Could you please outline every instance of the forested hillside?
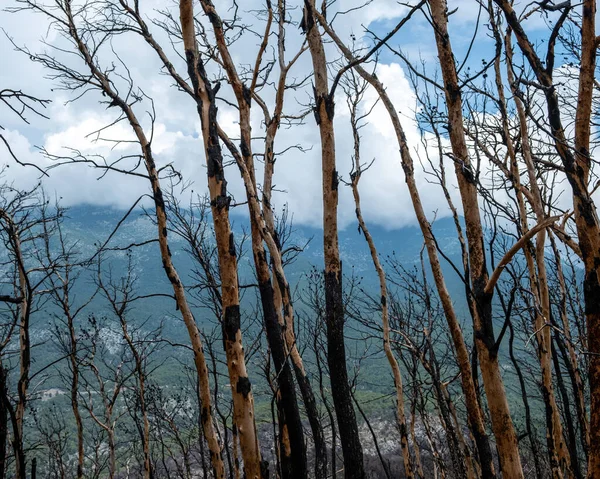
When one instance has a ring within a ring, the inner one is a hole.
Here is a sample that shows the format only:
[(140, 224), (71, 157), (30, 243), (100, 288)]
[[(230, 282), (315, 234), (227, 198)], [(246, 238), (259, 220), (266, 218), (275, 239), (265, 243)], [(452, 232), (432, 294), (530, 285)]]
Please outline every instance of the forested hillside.
[(283, 0), (6, 0), (0, 11), (4, 63), (0, 87), (0, 478), (165, 478), (266, 479), (335, 478), (600, 479), (600, 223), (597, 210), (598, 76), (595, 1), (422, 0), (405, 3), (388, 0), (287, 1)]

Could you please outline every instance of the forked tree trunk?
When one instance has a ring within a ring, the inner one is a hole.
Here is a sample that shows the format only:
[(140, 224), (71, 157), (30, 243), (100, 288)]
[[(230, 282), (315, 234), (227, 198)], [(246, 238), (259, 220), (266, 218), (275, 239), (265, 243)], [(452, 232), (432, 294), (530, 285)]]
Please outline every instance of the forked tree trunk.
[(387, 284), (384, 270), (379, 258), (376, 247), (362, 214), (360, 196), (358, 187), (362, 172), (360, 160), (360, 140), (357, 121), (358, 98), (356, 99), (350, 112), (354, 143), (354, 165), (351, 177), (351, 186), (355, 204), (355, 211), (360, 230), (363, 234), (368, 245), (373, 265), (379, 280), (381, 314), (383, 333), (383, 346), (385, 354), (392, 371), (396, 393), (396, 418), (400, 434), (400, 443), (403, 460), (405, 476), (410, 479), (415, 478), (409, 445), (409, 431), (407, 425), (404, 403), (403, 382), (399, 364), (392, 350), (390, 342), (390, 332)]
[[(276, 134), (279, 128), (283, 109), (286, 80), (289, 69), (298, 57), (297, 56), (289, 63), (285, 64), (285, 26), (286, 12), (284, 0), (278, 0), (279, 19), (278, 24), (278, 57), (280, 70), (275, 101), (275, 106), (272, 116), (265, 112), (266, 134), (265, 138), (264, 175), (262, 189), (262, 210), (266, 228), (276, 245), (279, 260), (276, 262), (271, 251), (273, 271), (272, 284), (274, 295), (275, 309), (278, 321), (283, 331), (288, 354), (292, 362), (297, 383), (301, 394), (313, 437), (314, 449), (314, 467), (315, 479), (326, 479), (328, 474), (327, 447), (314, 393), (304, 366), (301, 354), (298, 349), (294, 329), (294, 310), (292, 305), (290, 288), (284, 273), (281, 251), (281, 244), (276, 232), (275, 219), (271, 201), (272, 197), (274, 168), (276, 159), (274, 147)], [(277, 262), (281, 263), (281, 275), (277, 275)]]
[(238, 435), (245, 473), (248, 479), (263, 478), (263, 465), (259, 446), (254, 413), (254, 402), (250, 380), (247, 373), (240, 325), (241, 319), (240, 312), (236, 249), (229, 219), (229, 206), (231, 199), (228, 194), (218, 133), (216, 105), (214, 99), (214, 91), (208, 79), (198, 52), (196, 40), (193, 7), (192, 0), (180, 0), (180, 20), (187, 65), (194, 92), (197, 99), (206, 156), (209, 192), (221, 277), (223, 318), (222, 323), (223, 338), (233, 401), (234, 419)]
[(479, 209), (475, 173), (472, 168), (469, 157), (464, 130), (461, 93), (447, 27), (448, 19), (446, 0), (429, 0), (430, 4), (436, 43), (445, 89), (446, 102), (448, 113), (448, 128), (457, 178), (462, 201), (469, 251), (469, 261), (471, 289), (474, 306), (472, 311), (475, 340), (488, 404), (504, 479), (523, 478), (523, 474), (516, 435), (509, 408), (498, 359), (492, 316), (492, 294), (484, 291), (488, 281), (483, 232)]
[[(290, 357), (311, 429), (315, 449), (314, 458), (314, 471), (316, 479), (326, 479), (328, 474), (327, 457), (327, 446), (314, 393), (308, 376), (303, 363), (302, 357), (298, 348), (294, 330), (294, 312), (291, 301), (291, 292), (286, 280), (280, 282), (276, 274), (272, 275), (272, 286), (274, 294), (275, 310), (278, 322), (282, 330), (286, 345), (286, 352)], [(281, 246), (276, 235), (274, 217), (271, 206), (272, 177), (274, 161), (273, 137), (271, 133), (272, 126), (267, 127), (267, 135), (265, 153), (265, 169), (263, 187), (263, 211), (266, 227), (277, 244), (278, 249), (281, 254)], [(285, 293), (285, 301), (282, 292), (282, 286)], [(273, 269), (277, 269), (272, 259)]]
[[(273, 260), (278, 267), (275, 272), (275, 277), (281, 277), (283, 273), (281, 254), (265, 224), (258, 197), (252, 148), (252, 140), (250, 114), (253, 90), (242, 83), (230, 54), (222, 26), (222, 21), (211, 1), (202, 0), (201, 4), (213, 27), (217, 42), (217, 47), (237, 101), (239, 112), (241, 144), (240, 152), (225, 138), (226, 144), (236, 159), (244, 182), (249, 207), (253, 256), (258, 280), (267, 339), (276, 370), (278, 389), (275, 399), (277, 404), (279, 433), (279, 453), (282, 478), (305, 478), (307, 469), (305, 441), (292, 372), (288, 359), (282, 329), (277, 318), (276, 305), (267, 255), (263, 243), (263, 238), (267, 243)], [(257, 68), (260, 68), (262, 47), (258, 57)], [(270, 32), (267, 27), (265, 42)]]
[[(78, 348), (78, 342), (77, 333), (75, 327), (75, 318), (70, 306), (70, 292), (72, 285), (70, 274), (70, 265), (65, 265), (64, 273), (58, 276), (60, 282), (57, 291), (57, 299), (67, 320), (67, 326), (69, 339), (68, 352), (69, 366), (71, 370), (70, 398), (71, 406), (76, 425), (77, 449), (77, 464), (76, 475), (77, 479), (83, 478), (84, 454), (84, 443), (83, 422), (79, 405), (79, 361), (77, 356)], [(61, 252), (66, 258), (68, 257), (62, 232), (59, 227)], [(49, 243), (46, 244), (48, 258), (50, 258), (51, 252), (49, 248)]]
[[(493, 457), (485, 427), (471, 368), (470, 358), (452, 300), (446, 286), (437, 250), (437, 246), (432, 230), (425, 213), (414, 175), (414, 165), (399, 116), (383, 84), (373, 75), (357, 64), (354, 68), (377, 92), (391, 119), (397, 137), (405, 178), (415, 213), (425, 241), (429, 261), (437, 291), (439, 295), (452, 338), (458, 365), (461, 372), (461, 382), (466, 404), (469, 426), (473, 434), (477, 448), (479, 461), (483, 476), (491, 479), (495, 477)], [(325, 19), (320, 16), (319, 20), (329, 35), (344, 54), (348, 62), (355, 62), (356, 59), (335, 33), (326, 23)]]
[(155, 162), (150, 144), (131, 106), (119, 96), (106, 76), (98, 67), (87, 46), (81, 38), (75, 24), (70, 2), (67, 1), (65, 10), (70, 34), (91, 73), (97, 80), (102, 90), (123, 113), (131, 127), (139, 143), (152, 190), (158, 231), (158, 237), (163, 269), (171, 284), (177, 305), (188, 332), (194, 355), (194, 360), (200, 384), (202, 403), (201, 411), (203, 430), (211, 455), (211, 459), (216, 479), (224, 479), (225, 471), (221, 453), (221, 446), (217, 437), (212, 417), (210, 385), (208, 375), (208, 370), (199, 331), (185, 295), (185, 290), (172, 261), (167, 235), (168, 227), (164, 199)]
[(314, 73), (315, 115), (319, 128), (321, 141), (323, 204), (324, 253), (325, 269), (325, 317), (326, 315), (328, 361), (333, 400), (337, 419), (344, 460), (344, 474), (347, 479), (363, 479), (365, 475), (363, 461), (363, 455), (347, 372), (344, 331), (344, 308), (342, 291), (342, 269), (339, 251), (337, 218), (338, 198), (338, 175), (336, 170), (335, 139), (333, 121), (335, 107), (328, 88), (327, 65), (322, 39), (316, 22), (315, 7), (315, 0), (305, 0), (303, 26), (307, 35)]
[[(595, 0), (586, 0), (582, 2), (581, 47), (581, 58), (579, 72), (579, 87), (575, 121), (574, 152), (570, 148), (562, 122), (558, 95), (552, 78), (554, 57), (554, 49), (549, 49), (547, 59), (550, 63), (546, 65), (539, 57), (527, 36), (510, 2), (506, 0), (495, 0), (503, 12), (508, 23), (515, 35), (521, 51), (527, 60), (543, 90), (546, 102), (550, 129), (556, 150), (562, 162), (567, 179), (572, 189), (573, 208), (579, 243), (578, 245), (585, 268), (584, 295), (589, 360), (590, 408), (588, 471), (588, 479), (600, 479), (600, 300), (600, 222), (594, 202), (589, 190), (589, 177), (591, 164), (590, 151), (590, 140), (592, 105), (598, 40), (595, 35), (595, 24), (596, 4)], [(572, 5), (568, 4), (563, 7), (563, 11), (559, 22), (563, 22)]]

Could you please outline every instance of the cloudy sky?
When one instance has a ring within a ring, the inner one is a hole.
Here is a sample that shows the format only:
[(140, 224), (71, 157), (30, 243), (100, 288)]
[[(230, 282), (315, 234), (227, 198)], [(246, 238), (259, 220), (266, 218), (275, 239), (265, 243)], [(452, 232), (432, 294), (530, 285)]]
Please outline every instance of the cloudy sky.
[[(31, 61), (26, 54), (16, 51), (11, 42), (34, 52), (50, 52), (82, 71), (86, 68), (78, 58), (53, 48), (71, 48), (40, 13), (0, 11), (2, 68), (0, 72), (0, 88), (18, 89), (52, 101), (45, 112), (49, 120), (28, 115), (31, 125), (25, 125), (4, 109), (0, 110), (1, 124), (7, 129), (4, 133), (20, 160), (46, 166), (50, 163), (39, 152), (38, 146), (58, 155), (73, 147), (87, 155), (101, 155), (110, 158), (137, 152), (136, 145), (106, 141), (131, 139), (132, 134), (127, 124), (120, 123), (99, 136), (93, 133), (115, 119), (115, 110), (99, 103), (103, 98), (95, 91), (74, 101), (75, 94), (63, 90), (42, 66)], [(160, 166), (171, 162), (197, 192), (206, 192), (206, 173), (198, 117), (194, 105), (187, 96), (176, 89), (169, 77), (160, 74), (160, 65), (154, 53), (137, 37), (129, 35), (115, 38), (102, 52), (101, 60), (106, 68), (113, 63), (123, 72), (111, 50), (115, 51), (127, 66), (136, 85), (153, 99), (156, 115), (153, 148)], [(414, 223), (414, 215), (405, 185), (394, 133), (384, 108), (377, 104), (362, 131), (362, 159), (375, 162), (360, 182), (363, 209), (368, 222), (389, 228), (395, 228)], [(277, 161), (275, 178), (277, 207), (288, 204), (296, 223), (317, 226), (321, 224), (321, 187), (319, 134), (313, 116), (309, 114), (303, 126), (279, 130), (276, 150), (285, 152)], [(65, 205), (87, 203), (127, 209), (138, 196), (149, 190), (145, 179), (110, 173), (101, 179), (98, 171), (83, 165), (70, 165), (53, 169), (44, 181), (46, 189), (57, 194)], [(362, 2), (355, 0), (338, 0), (328, 13), (330, 19), (336, 10), (350, 13), (338, 16), (334, 24), (340, 36), (349, 43), (352, 38), (365, 45), (369, 44), (366, 28), (382, 36), (403, 17), (408, 8), (393, 0), (375, 0), (360, 9), (352, 9)], [(424, 157), (421, 134), (415, 121), (416, 95), (398, 58), (383, 50), (376, 71), (402, 115), (408, 139), (417, 159)], [(434, 70), (436, 57), (432, 28), (420, 13), (390, 42), (414, 60), (422, 59)], [(474, 0), (449, 1), (451, 9), (458, 9), (451, 17), (452, 42), (458, 57), (468, 50), (476, 25), (478, 6)], [(345, 99), (338, 88), (336, 118), (336, 137), (339, 173), (347, 180), (351, 167), (352, 139)], [(441, 191), (419, 170), (417, 175), (426, 210), (430, 217), (447, 215), (447, 211)], [(4, 178), (24, 187), (40, 177), (35, 170), (15, 164), (0, 147), (0, 164), (10, 164)], [(240, 65), (253, 64), (260, 41), (259, 37), (248, 34), (233, 47), (234, 60)], [(489, 56), (493, 45), (486, 28), (480, 25), (470, 60), (476, 65)], [(287, 93), (285, 110), (289, 115), (304, 111), (311, 100), (309, 87)], [(261, 32), (264, 24), (255, 16), (263, 0), (243, 0), (239, 2), (242, 21)], [(340, 221), (343, 228), (355, 223), (354, 206), (350, 189), (345, 187), (340, 194)], [(222, 103), (218, 112), (221, 125), (232, 137), (236, 137), (237, 117), (236, 111)], [(180, 43), (172, 47), (159, 27), (151, 26), (153, 31), (180, 72), (185, 72), (185, 66), (177, 55)], [(141, 7), (148, 20), (158, 17), (156, 9), (169, 7), (177, 16), (176, 4), (157, 0), (141, 0)], [(236, 166), (229, 166), (227, 172), (230, 189), (236, 200), (243, 201), (244, 193)], [(286, 34), (288, 59), (294, 55), (303, 40), (300, 30), (290, 26)], [(294, 66), (289, 76), (300, 80), (311, 72), (310, 57), (307, 51)], [(253, 134), (260, 138), (263, 126), (259, 109), (254, 107)], [(297, 22), (301, 16), (301, 0), (290, 1), (289, 15)], [(215, 2), (223, 18), (230, 16), (228, 0)], [(376, 101), (375, 92), (368, 91), (362, 109), (369, 110)], [(135, 111), (149, 124), (147, 111), (151, 104), (147, 101)], [(531, 32), (545, 27), (543, 22), (533, 19), (527, 24)], [(268, 102), (273, 100), (273, 92), (266, 87), (262, 93)], [(338, 57), (337, 50), (330, 44), (328, 50), (330, 60)], [(455, 177), (449, 176), (451, 191), (455, 195)], [(3, 5), (16, 6), (16, 0), (3, 0)], [(223, 85), (221, 93), (227, 97), (227, 86)], [(245, 208), (236, 208), (237, 214), (244, 214)], [(260, 141), (253, 148), (259, 152)]]

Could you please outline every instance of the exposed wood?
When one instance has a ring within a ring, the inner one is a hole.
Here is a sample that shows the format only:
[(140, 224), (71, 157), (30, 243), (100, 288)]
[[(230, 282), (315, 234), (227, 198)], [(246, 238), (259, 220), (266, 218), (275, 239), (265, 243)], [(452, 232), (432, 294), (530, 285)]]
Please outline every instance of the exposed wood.
[(347, 368), (344, 332), (344, 311), (342, 291), (342, 268), (339, 251), (337, 214), (338, 206), (338, 187), (339, 181), (336, 166), (335, 139), (333, 121), (335, 106), (329, 91), (327, 65), (323, 42), (316, 19), (315, 0), (304, 0), (304, 11), (303, 28), (307, 36), (314, 73), (314, 111), (320, 134), (321, 145), (323, 207), (323, 229), (325, 274), (325, 314), (326, 318), (328, 361), (333, 401), (339, 429), (344, 461), (344, 475), (346, 479), (363, 479), (365, 476), (362, 447), (358, 432), (358, 428), (350, 390)]

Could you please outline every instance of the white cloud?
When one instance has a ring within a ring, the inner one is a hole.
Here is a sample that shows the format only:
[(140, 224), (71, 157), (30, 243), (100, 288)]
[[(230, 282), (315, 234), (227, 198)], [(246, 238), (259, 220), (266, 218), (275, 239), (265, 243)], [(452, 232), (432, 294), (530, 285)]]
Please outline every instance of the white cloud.
[[(125, 154), (137, 154), (137, 145), (130, 143), (116, 144), (100, 140), (91, 133), (114, 121), (117, 111), (98, 102), (107, 100), (94, 92), (73, 103), (67, 103), (71, 96), (65, 91), (50, 92), (52, 81), (39, 81), (47, 73), (23, 55), (9, 52), (7, 60), (10, 67), (3, 70), (0, 84), (18, 84), (24, 89), (43, 96), (53, 95), (54, 102), (49, 111), (51, 121), (36, 121), (32, 129), (14, 121), (7, 126), (22, 132), (10, 131), (9, 136), (20, 156), (41, 165), (48, 164), (30, 144), (39, 144), (55, 154), (69, 146), (89, 155), (100, 154), (110, 160)], [(170, 78), (160, 74), (161, 66), (154, 53), (137, 37), (122, 35), (111, 45), (127, 65), (135, 82), (153, 101), (145, 100), (135, 108), (148, 134), (150, 125), (149, 111), (156, 110), (153, 147), (158, 165), (172, 163), (198, 191), (207, 191), (203, 148), (196, 106), (190, 98), (173, 86)], [(364, 176), (360, 186), (364, 213), (368, 222), (391, 228), (414, 223), (414, 214), (406, 188), (395, 135), (387, 113), (382, 105), (377, 105), (363, 130), (362, 155), (365, 160), (375, 158), (373, 166)], [(320, 145), (318, 129), (310, 113), (302, 125), (288, 129), (282, 126), (277, 136), (276, 151), (287, 151), (277, 159), (274, 197), (277, 209), (288, 203), (297, 223), (319, 226), (322, 220)], [(111, 173), (99, 181), (100, 173), (84, 165), (72, 165), (53, 170), (45, 186), (62, 196), (65, 204), (88, 203), (128, 207), (135, 198), (148, 191), (148, 184), (142, 179)], [(402, 67), (389, 61), (379, 65), (377, 72), (402, 116), (408, 141), (417, 158), (424, 153), (419, 129), (414, 117), (416, 97)], [(392, 25), (408, 8), (393, 0), (380, 0), (338, 18), (336, 27), (342, 39), (348, 39), (351, 33), (361, 36), (364, 27), (376, 22)], [(0, 11), (0, 24), (6, 28), (18, 44), (24, 44), (36, 51), (43, 48), (37, 40), (46, 34), (47, 22), (41, 16), (27, 13), (12, 16)], [(347, 179), (351, 167), (352, 137), (343, 99), (338, 97), (336, 116), (336, 142), (339, 173)], [(434, 58), (433, 33), (421, 15), (416, 15), (405, 47)], [(416, 175), (427, 214), (437, 213), (438, 217), (447, 214), (447, 205), (439, 187), (428, 182), (425, 173), (418, 167)], [(451, 25), (459, 29), (471, 28), (478, 15), (470, 0), (454, 0), (449, 7), (459, 9), (451, 18)], [(249, 35), (233, 46), (234, 57), (242, 63), (251, 65), (258, 50), (259, 38)], [(312, 94), (310, 82), (302, 90), (287, 92), (286, 113), (296, 114), (305, 110)], [(222, 101), (219, 107), (219, 118), (222, 128), (234, 139), (239, 137), (237, 111)], [(353, 199), (349, 188), (342, 187), (340, 194), (340, 225), (345, 226), (355, 223)], [(238, 202), (246, 195), (238, 172), (235, 165), (227, 167), (228, 186)], [(126, 122), (120, 122), (101, 134), (104, 139), (131, 140), (134, 136)], [(164, 44), (166, 52), (183, 76), (187, 76), (184, 63), (165, 40), (165, 35), (148, 21), (156, 38)], [(286, 56), (289, 61), (304, 40), (300, 30), (290, 27), (287, 32)], [(292, 69), (289, 77), (299, 80), (310, 74), (312, 67), (307, 51)], [(37, 177), (37, 171), (14, 166), (9, 175), (16, 181), (25, 182)], [(260, 138), (264, 129), (261, 110), (254, 104), (252, 120), (254, 136)], [(246, 23), (257, 23), (253, 11), (260, 1), (244, 1), (245, 12), (240, 11)], [(343, 0), (334, 5), (340, 10), (350, 10), (363, 1)], [(261, 92), (267, 104), (272, 104), (275, 92), (272, 85), (266, 85)], [(156, 16), (153, 6), (164, 8), (164, 3), (143, 3), (144, 15)], [(101, 56), (106, 68), (112, 60), (119, 69), (119, 65), (108, 47)], [(452, 165), (448, 165), (449, 184), (452, 195), (456, 196)], [(231, 99), (232, 95), (227, 83), (223, 82), (219, 96)], [(368, 108), (375, 100), (375, 92), (369, 91), (363, 108)], [(327, 49), (330, 60), (339, 56), (333, 44), (328, 44)], [(300, 20), (301, 8), (287, 10), (295, 20)], [(254, 153), (260, 153), (263, 147), (259, 138), (253, 143)], [(51, 31), (46, 40), (51, 43), (59, 41)], [(262, 166), (257, 159), (257, 178), (262, 178)], [(5, 40), (0, 40), (2, 52), (10, 50)], [(470, 35), (455, 35), (467, 43)], [(272, 50), (268, 48), (265, 60), (271, 60)], [(213, 67), (209, 72), (213, 77), (219, 72)], [(236, 207), (236, 214), (246, 209)], [(306, 151), (293, 148), (296, 144)], [(180, 43), (173, 46), (180, 51)]]
[(52, 154), (62, 154), (66, 148), (78, 150), (85, 154), (92, 153), (107, 153), (112, 149), (119, 151), (125, 150), (131, 148), (131, 144), (126, 142), (134, 141), (135, 137), (131, 129), (127, 125), (122, 122), (109, 128), (102, 130), (112, 120), (96, 116), (91, 112), (86, 112), (84, 120), (76, 124), (69, 126), (64, 130), (48, 135), (45, 142), (45, 148)]

